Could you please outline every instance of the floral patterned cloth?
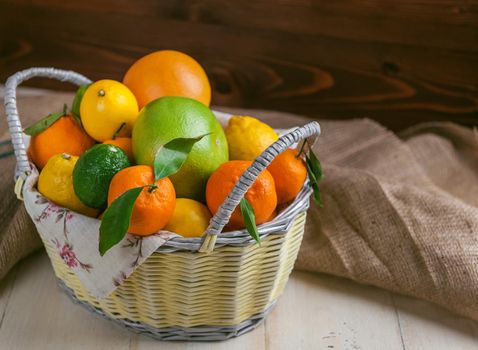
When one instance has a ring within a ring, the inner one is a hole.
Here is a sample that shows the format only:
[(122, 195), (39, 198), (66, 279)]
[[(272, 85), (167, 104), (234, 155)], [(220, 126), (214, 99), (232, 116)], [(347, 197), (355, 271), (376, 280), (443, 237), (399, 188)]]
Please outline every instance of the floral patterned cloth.
[(121, 242), (109, 250), (102, 258), (98, 249), (100, 220), (84, 216), (80, 214), (58, 206), (51, 202), (37, 191), (36, 187), (38, 172), (33, 166), (32, 174), (26, 179), (23, 190), (24, 201), (27, 212), (33, 219), (39, 233), (45, 244), (52, 243), (57, 247), (57, 252), (67, 266), (75, 273), (92, 296), (100, 299), (108, 296), (144, 261), (159, 247), (169, 239), (178, 235), (165, 231), (161, 231), (154, 235), (146, 237), (140, 237), (128, 234)]

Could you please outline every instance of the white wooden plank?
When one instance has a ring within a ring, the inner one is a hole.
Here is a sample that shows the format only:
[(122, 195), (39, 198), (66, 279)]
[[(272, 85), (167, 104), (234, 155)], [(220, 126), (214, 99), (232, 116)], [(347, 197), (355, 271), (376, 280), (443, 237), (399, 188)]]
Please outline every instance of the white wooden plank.
[(293, 272), (285, 291), (276, 308), (266, 321), (266, 339), (267, 349), (275, 350), (286, 349), (342, 349), (347, 350), (368, 349), (403, 349), (398, 322), (392, 300), (389, 293), (375, 288), (362, 286), (342, 279), (305, 273)]
[(159, 342), (143, 336), (132, 335), (93, 315), (74, 304), (57, 288), (55, 278), (45, 253), (40, 253), (27, 259), (0, 284), (0, 315), (4, 315), (0, 328), (0, 343), (2, 349), (123, 349), (144, 350), (160, 348), (165, 349), (292, 349), (343, 349), (347, 350), (368, 349), (404, 349), (408, 350), (423, 349), (478, 349), (478, 323), (454, 315), (431, 304), (414, 299), (397, 296), (392, 297), (389, 293), (374, 288), (362, 286), (337, 278), (294, 272), (283, 296), (265, 324), (254, 331), (235, 339), (217, 343), (171, 343)]
[(402, 335), (406, 350), (448, 350), (452, 349), (469, 350), (474, 350), (478, 349), (478, 323), (466, 318), (461, 317), (441, 308), (429, 303), (412, 298), (395, 295), (394, 299), (401, 327)]
[(0, 329), (0, 343), (2, 349), (34, 349), (38, 350), (47, 349), (128, 349), (130, 334), (113, 326), (105, 320), (94, 316), (79, 306), (72, 303), (64, 293), (60, 291), (56, 284), (56, 279), (46, 254), (42, 252), (34, 255), (24, 261), (19, 265), (15, 282), (6, 308), (3, 322)]
[(6, 309), (9, 302), (14, 283), (16, 277), (17, 269), (15, 266), (8, 274), (8, 275), (4, 277), (0, 284), (0, 328), (2, 326), (5, 314)]

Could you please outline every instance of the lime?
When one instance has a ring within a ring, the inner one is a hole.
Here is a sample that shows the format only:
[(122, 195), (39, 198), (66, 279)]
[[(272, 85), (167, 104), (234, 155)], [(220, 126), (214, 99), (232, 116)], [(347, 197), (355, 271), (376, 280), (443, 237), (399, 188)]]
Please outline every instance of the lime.
[(94, 146), (81, 155), (76, 164), (73, 173), (73, 185), (75, 193), (82, 203), (90, 207), (102, 209), (106, 207), (107, 203), (108, 190), (111, 180), (116, 173), (130, 165), (127, 155), (119, 147), (108, 144), (99, 144)]
[(209, 108), (197, 101), (189, 98), (167, 96), (152, 101), (142, 109), (134, 126), (132, 135), (133, 153), (138, 164), (153, 165), (155, 155), (159, 148), (175, 138), (190, 138), (208, 134), (194, 145), (186, 161), (179, 171), (170, 177), (174, 185), (177, 197), (190, 198), (203, 201), (205, 197), (205, 189), (208, 178), (219, 166), (228, 160), (228, 150), (227, 141), (222, 128)]

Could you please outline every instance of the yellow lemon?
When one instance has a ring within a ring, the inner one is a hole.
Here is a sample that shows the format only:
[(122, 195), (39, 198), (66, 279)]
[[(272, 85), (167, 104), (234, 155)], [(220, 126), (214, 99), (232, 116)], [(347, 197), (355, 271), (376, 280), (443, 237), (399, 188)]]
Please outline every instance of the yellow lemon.
[(201, 237), (208, 226), (211, 218), (211, 214), (206, 206), (199, 202), (194, 200), (183, 198), (178, 198), (176, 201), (176, 206), (172, 217), (167, 225), (164, 229), (176, 233), (185, 237)]
[(130, 136), (134, 124), (138, 116), (138, 104), (136, 99), (132, 92), (126, 86), (119, 82), (112, 80), (99, 80), (89, 86), (83, 96), (80, 106), (80, 114), (83, 125), (87, 133), (96, 140), (101, 142), (112, 139), (116, 136)]
[(96, 216), (97, 210), (85, 206), (78, 198), (75, 194), (73, 187), (73, 170), (78, 159), (78, 156), (72, 156), (64, 153), (62, 154), (58, 154), (50, 158), (45, 166), (40, 173), (37, 186), (40, 193), (58, 205), (89, 216)]
[(228, 142), (229, 150), (229, 160), (244, 160), (253, 161), (269, 146), (278, 139), (278, 136), (274, 130), (268, 125), (255, 118), (248, 116), (232, 116), (225, 130), (226, 137)]

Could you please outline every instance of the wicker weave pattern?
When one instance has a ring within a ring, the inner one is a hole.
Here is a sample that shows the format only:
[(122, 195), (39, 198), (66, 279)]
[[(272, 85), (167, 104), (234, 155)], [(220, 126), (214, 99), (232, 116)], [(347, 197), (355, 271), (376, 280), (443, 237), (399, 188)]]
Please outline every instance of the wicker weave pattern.
[(251, 244), (236, 247), (226, 246), (215, 249), (211, 254), (184, 251), (167, 254), (156, 252), (151, 256), (111, 295), (101, 301), (90, 296), (76, 276), (62, 261), (52, 243), (44, 242), (56, 274), (78, 299), (102, 310), (109, 317), (141, 323), (158, 329), (174, 327), (192, 327), (208, 325), (221, 326), (234, 326), (267, 309), (281, 294), (294, 264), (303, 235), (306, 213), (302, 212), (294, 220), (288, 232), (284, 234), (271, 234), (264, 239), (261, 245)]
[[(258, 226), (259, 236), (263, 239), (271, 234), (279, 234), (288, 231), (295, 217), (300, 213), (306, 210), (309, 205), (309, 198), (311, 194), (311, 188), (306, 184), (291, 204), (286, 209), (281, 212), (271, 221)], [(199, 250), (204, 238), (186, 238), (178, 237), (168, 241), (158, 249), (159, 252), (168, 253), (174, 252), (180, 250), (189, 250), (195, 252)], [(255, 243), (247, 231), (243, 230), (224, 232), (217, 236), (216, 248), (227, 245), (232, 246), (242, 246)]]
[(176, 341), (213, 341), (224, 340), (241, 335), (254, 329), (261, 324), (272, 309), (275, 304), (271, 304), (267, 309), (260, 313), (255, 315), (241, 323), (233, 326), (211, 326), (183, 327), (155, 328), (142, 323), (119, 319), (110, 317), (100, 309), (96, 308), (87, 302), (79, 300), (75, 295), (73, 291), (64, 284), (62, 280), (58, 280), (59, 287), (64, 290), (73, 302), (80, 305), (89, 311), (117, 324), (128, 330), (138, 333), (146, 335), (159, 340)]

